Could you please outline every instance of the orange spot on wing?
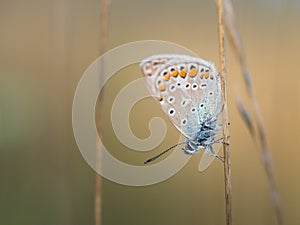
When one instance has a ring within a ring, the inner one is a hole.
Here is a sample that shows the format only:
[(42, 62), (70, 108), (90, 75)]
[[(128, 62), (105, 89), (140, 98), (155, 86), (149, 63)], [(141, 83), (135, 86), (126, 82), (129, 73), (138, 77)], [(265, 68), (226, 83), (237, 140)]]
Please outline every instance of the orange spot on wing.
[(160, 102), (161, 101), (163, 100), (162, 96), (158, 96), (157, 98)]
[(189, 74), (192, 78), (193, 77), (197, 75), (198, 71), (196, 68), (192, 68)]
[(180, 72), (180, 76), (183, 78), (187, 77), (186, 76), (186, 72), (187, 74), (186, 70), (181, 70)]
[(173, 71), (171, 75), (174, 77), (176, 77), (178, 74), (178, 70), (174, 70), (176, 71)]
[(209, 73), (208, 72), (204, 74), (204, 77), (207, 79), (209, 77)]
[(159, 90), (161, 91), (165, 91), (165, 85), (163, 84), (159, 86)]
[(165, 76), (164, 74), (164, 78), (167, 82), (170, 78), (170, 74), (166, 74)]

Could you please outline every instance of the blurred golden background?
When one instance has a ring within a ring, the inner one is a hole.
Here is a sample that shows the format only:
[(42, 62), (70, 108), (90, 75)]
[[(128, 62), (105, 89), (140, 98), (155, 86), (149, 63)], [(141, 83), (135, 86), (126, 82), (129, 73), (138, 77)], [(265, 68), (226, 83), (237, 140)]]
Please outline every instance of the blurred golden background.
[[(87, 67), (99, 56), (100, 24), (100, 1), (61, 0), (35, 1), (13, 1), (1, 0), (0, 5), (0, 77), (0, 223), (8, 225), (23, 224), (94, 224), (94, 172), (80, 154), (73, 135), (71, 119), (72, 101), (77, 84)], [(261, 1), (233, 1), (237, 24), (247, 55), (247, 59), (261, 107), (281, 198), (285, 224), (293, 225), (300, 222), (300, 165), (299, 161), (300, 131), (300, 82), (299, 65), (300, 39), (300, 2), (291, 0), (265, 0)], [(120, 185), (103, 179), (102, 225), (127, 224), (174, 224), (223, 224), (225, 219), (223, 169), (221, 163), (215, 161), (209, 169), (202, 174), (197, 171), (199, 156), (194, 156), (178, 174), (161, 183), (144, 187), (132, 187)], [(179, 0), (153, 1), (136, 0), (112, 1), (109, 13), (109, 32), (108, 45), (110, 49), (122, 44), (149, 39), (170, 41), (189, 48), (205, 59), (218, 63), (217, 11), (214, 1)], [(259, 154), (236, 108), (235, 102), (237, 93), (249, 104), (239, 66), (230, 46), (227, 44), (227, 56), (229, 95), (229, 109), (231, 125), (231, 147), (233, 194), (233, 224), (253, 225), (276, 224), (276, 219), (269, 196), (266, 177)], [(139, 153), (126, 148), (117, 140), (110, 123), (110, 109), (115, 96), (127, 83), (141, 77), (139, 66), (134, 65), (118, 72), (105, 86), (104, 143), (114, 149), (111, 153), (121, 160), (136, 164), (174, 144), (179, 134), (167, 120), (168, 134), (163, 143), (153, 152)], [(167, 119), (152, 98), (139, 103), (133, 108), (130, 119), (133, 132), (140, 138), (145, 138), (149, 135), (148, 122), (154, 115)], [(145, 111), (147, 107), (154, 109), (147, 116)]]

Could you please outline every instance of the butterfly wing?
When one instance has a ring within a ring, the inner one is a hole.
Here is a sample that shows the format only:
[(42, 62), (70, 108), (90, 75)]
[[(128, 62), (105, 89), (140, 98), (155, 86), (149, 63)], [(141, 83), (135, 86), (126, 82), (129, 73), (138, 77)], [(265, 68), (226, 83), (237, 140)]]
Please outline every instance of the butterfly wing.
[(156, 55), (142, 60), (141, 68), (150, 92), (159, 102), (162, 109), (178, 130), (189, 139), (193, 139), (201, 123), (216, 114), (218, 110), (217, 105), (219, 103), (220, 91), (220, 87), (219, 76), (216, 71), (213, 64), (199, 58), (182, 55)]
[[(153, 97), (157, 99), (160, 104), (162, 109), (171, 121), (180, 132), (189, 139), (193, 140), (196, 136), (197, 132), (204, 122), (208, 121), (215, 117), (219, 120), (215, 132), (216, 136), (215, 141), (222, 134), (217, 135), (219, 129), (222, 125), (222, 107), (223, 109), (220, 77), (217, 73), (213, 64), (207, 61), (198, 58), (182, 55), (155, 55), (142, 61), (141, 68), (148, 88)], [(199, 171), (204, 171), (213, 161), (216, 158), (209, 155), (213, 152), (218, 153), (221, 147), (221, 143), (215, 143), (213, 148), (206, 148), (199, 165)]]

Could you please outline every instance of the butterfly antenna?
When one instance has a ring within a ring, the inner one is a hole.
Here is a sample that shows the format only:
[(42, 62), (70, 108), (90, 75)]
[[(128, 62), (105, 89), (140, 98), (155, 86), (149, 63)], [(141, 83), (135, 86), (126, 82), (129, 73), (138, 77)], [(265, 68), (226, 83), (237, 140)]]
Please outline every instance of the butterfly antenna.
[(176, 147), (180, 145), (188, 143), (185, 141), (184, 142), (178, 143), (165, 150), (159, 154), (145, 161), (144, 164), (147, 164), (155, 160), (169, 151)]

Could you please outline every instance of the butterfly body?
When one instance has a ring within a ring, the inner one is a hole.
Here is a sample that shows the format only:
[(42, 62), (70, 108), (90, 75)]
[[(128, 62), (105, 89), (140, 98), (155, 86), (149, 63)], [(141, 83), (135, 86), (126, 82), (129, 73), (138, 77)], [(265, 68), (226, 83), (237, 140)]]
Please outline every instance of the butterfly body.
[(222, 109), (222, 97), (220, 76), (211, 62), (199, 58), (183, 55), (166, 55), (155, 55), (147, 58), (141, 62), (141, 68), (148, 88), (153, 97), (157, 99), (162, 109), (174, 125), (187, 139), (185, 148), (183, 149), (185, 153), (190, 155), (198, 153), (199, 149), (204, 149), (207, 154), (215, 154), (214, 150), (212, 146), (215, 142), (216, 137), (220, 130), (219, 120)]
[(185, 154), (191, 155), (199, 153), (199, 149), (206, 149), (207, 152), (211, 154), (215, 154), (214, 153), (212, 146), (215, 142), (215, 138), (216, 136), (219, 132), (220, 128), (218, 124), (217, 125), (216, 120), (212, 120), (214, 121), (208, 121), (201, 124), (198, 130), (194, 139), (188, 139), (185, 148), (183, 149)]

